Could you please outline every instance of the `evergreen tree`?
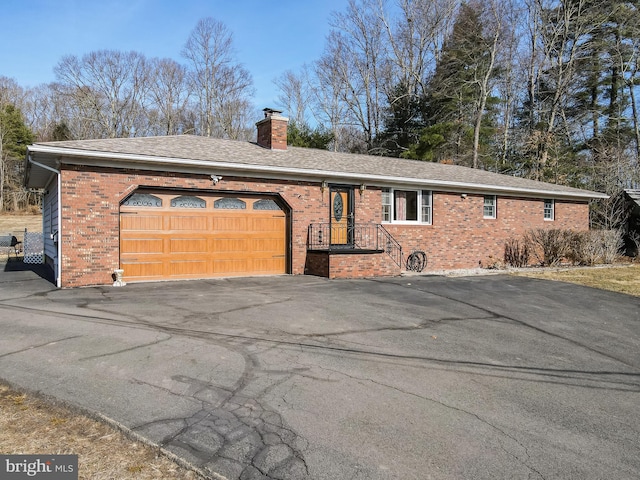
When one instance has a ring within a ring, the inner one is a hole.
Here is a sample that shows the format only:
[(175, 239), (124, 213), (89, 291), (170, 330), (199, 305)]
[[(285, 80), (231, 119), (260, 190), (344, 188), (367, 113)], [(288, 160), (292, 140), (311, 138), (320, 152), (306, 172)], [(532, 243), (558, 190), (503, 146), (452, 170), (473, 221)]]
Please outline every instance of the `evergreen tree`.
[(417, 144), (410, 148), (403, 156), (434, 161), (443, 161), (467, 165), (473, 165), (474, 136), (479, 110), (485, 109), (479, 131), (480, 141), (480, 148), (486, 148), (493, 132), (493, 115), (492, 108), (497, 100), (489, 95), (485, 105), (482, 99), (483, 92), (482, 81), (487, 74), (494, 75), (491, 40), (485, 36), (483, 24), (481, 18), (482, 8), (481, 3), (462, 3), (451, 34), (444, 45), (433, 75), (429, 80), (422, 104), (422, 115), (425, 125)]
[(19, 209), (21, 200), (26, 197), (22, 184), (24, 159), (28, 145), (34, 141), (34, 136), (25, 123), (21, 111), (11, 104), (5, 104), (0, 110), (0, 211), (4, 210), (8, 204), (14, 210)]
[(291, 146), (320, 149), (328, 149), (330, 144), (333, 140), (333, 135), (321, 127), (313, 129), (305, 123), (298, 124), (297, 122), (293, 121), (288, 125), (287, 134), (287, 144)]

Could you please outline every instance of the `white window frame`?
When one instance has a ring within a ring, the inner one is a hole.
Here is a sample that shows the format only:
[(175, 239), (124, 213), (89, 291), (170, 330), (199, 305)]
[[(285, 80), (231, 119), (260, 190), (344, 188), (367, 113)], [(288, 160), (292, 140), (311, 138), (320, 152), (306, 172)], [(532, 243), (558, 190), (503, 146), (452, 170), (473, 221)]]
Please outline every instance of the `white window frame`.
[(555, 219), (555, 200), (553, 199), (544, 199), (543, 204), (543, 215), (544, 221), (554, 221)]
[(392, 194), (390, 189), (382, 189), (382, 223), (391, 223), (392, 217), (392, 211), (393, 207), (391, 197), (392, 199)]
[[(384, 188), (382, 191), (382, 222), (396, 224), (421, 225), (431, 225), (433, 212), (432, 191), (412, 188)], [(395, 220), (395, 203), (396, 199), (395, 194), (396, 191), (407, 192), (415, 192), (417, 196), (417, 220)]]
[[(483, 219), (497, 219), (497, 195), (484, 195), (483, 206)], [(491, 213), (487, 215), (487, 207), (491, 208)], [(487, 203), (488, 199), (492, 202)]]

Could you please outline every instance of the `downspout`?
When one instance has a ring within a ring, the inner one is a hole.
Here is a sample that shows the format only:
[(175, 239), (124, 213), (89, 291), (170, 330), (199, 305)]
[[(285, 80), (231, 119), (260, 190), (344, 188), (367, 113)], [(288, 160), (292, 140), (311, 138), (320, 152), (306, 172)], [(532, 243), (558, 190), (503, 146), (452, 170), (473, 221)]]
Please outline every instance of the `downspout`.
[(57, 178), (57, 206), (58, 210), (57, 214), (58, 224), (58, 229), (57, 233), (58, 237), (57, 248), (56, 269), (55, 273), (56, 279), (56, 286), (61, 289), (61, 274), (60, 276), (61, 268), (62, 252), (61, 246), (62, 242), (60, 240), (61, 234), (60, 230), (62, 217), (61, 204), (61, 178), (60, 171), (46, 165), (40, 163), (33, 160), (29, 153), (29, 162), (37, 166), (55, 174)]

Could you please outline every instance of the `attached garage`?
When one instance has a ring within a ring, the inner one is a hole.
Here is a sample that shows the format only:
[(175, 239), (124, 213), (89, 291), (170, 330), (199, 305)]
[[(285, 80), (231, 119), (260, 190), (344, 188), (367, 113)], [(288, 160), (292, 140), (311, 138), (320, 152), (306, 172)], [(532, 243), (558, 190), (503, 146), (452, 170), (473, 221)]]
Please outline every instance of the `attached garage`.
[(120, 207), (120, 266), (124, 271), (126, 282), (237, 276), (287, 274), (287, 209), (277, 197), (241, 194), (213, 194), (209, 192), (171, 192), (138, 190), (123, 201)]

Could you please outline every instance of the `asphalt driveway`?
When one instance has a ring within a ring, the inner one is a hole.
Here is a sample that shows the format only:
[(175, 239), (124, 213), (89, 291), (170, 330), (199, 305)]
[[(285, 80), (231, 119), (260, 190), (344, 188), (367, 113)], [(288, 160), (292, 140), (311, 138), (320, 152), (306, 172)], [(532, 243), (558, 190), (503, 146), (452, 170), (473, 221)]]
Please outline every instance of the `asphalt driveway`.
[(553, 479), (637, 479), (640, 463), (640, 299), (561, 283), (500, 275), (457, 278), (422, 276), (346, 281), (300, 276), (138, 284), (59, 291), (31, 272), (0, 272), (0, 378), (16, 386), (43, 393), (105, 416), (184, 459), (216, 478), (241, 479)]

